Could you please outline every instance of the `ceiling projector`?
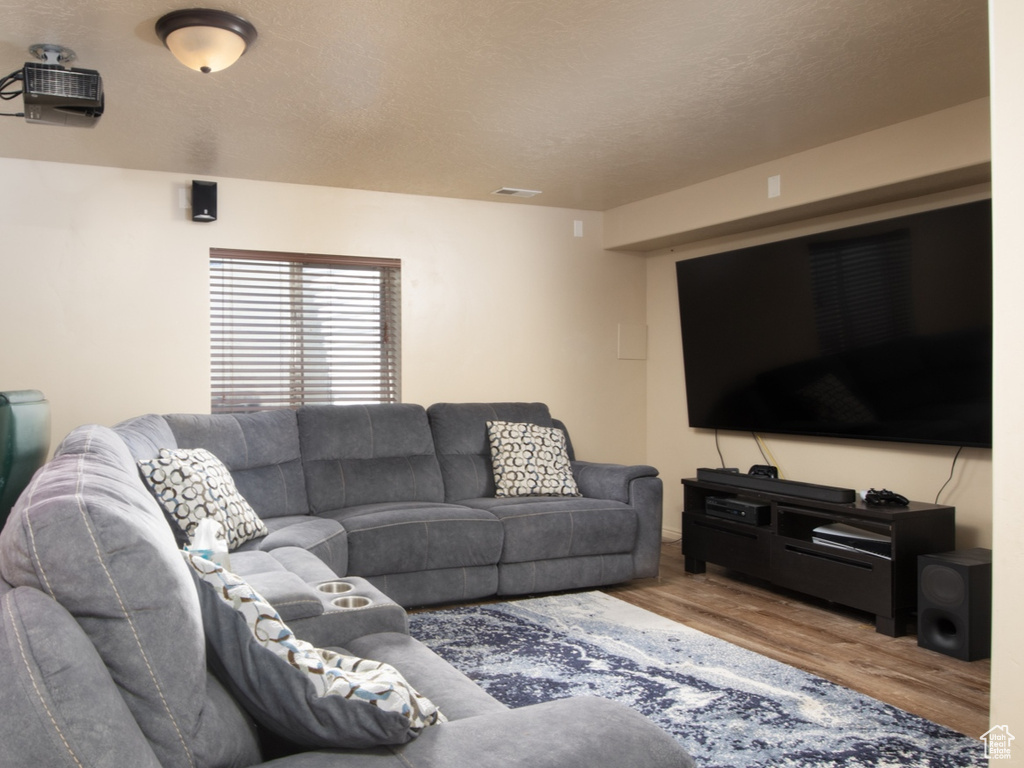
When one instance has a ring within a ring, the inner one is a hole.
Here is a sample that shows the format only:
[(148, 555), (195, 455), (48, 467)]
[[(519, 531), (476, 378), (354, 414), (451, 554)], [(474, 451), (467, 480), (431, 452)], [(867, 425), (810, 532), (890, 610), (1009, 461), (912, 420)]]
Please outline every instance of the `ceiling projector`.
[[(102, 79), (96, 70), (69, 68), (64, 66), (76, 57), (74, 52), (61, 46), (41, 44), (28, 48), (41, 62), (26, 62), (23, 68), (0, 80), (0, 98), (8, 100), (22, 94), (24, 105), (23, 115), (29, 123), (82, 127), (93, 127), (104, 112), (104, 99)], [(12, 90), (20, 80), (21, 90)]]
[(104, 102), (102, 79), (96, 70), (72, 68), (66, 69), (59, 65), (32, 63), (25, 63), (23, 71), (23, 88), (24, 110), (26, 121), (32, 123), (81, 127), (93, 127), (103, 114)]

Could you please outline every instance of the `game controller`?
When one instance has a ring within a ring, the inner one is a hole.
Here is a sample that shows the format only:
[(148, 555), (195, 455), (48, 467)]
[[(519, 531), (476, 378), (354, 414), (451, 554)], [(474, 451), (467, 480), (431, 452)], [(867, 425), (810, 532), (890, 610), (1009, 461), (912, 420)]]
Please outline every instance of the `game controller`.
[(907, 498), (901, 495), (886, 489), (876, 490), (874, 488), (862, 493), (865, 503), (875, 506), (908, 506), (909, 502)]

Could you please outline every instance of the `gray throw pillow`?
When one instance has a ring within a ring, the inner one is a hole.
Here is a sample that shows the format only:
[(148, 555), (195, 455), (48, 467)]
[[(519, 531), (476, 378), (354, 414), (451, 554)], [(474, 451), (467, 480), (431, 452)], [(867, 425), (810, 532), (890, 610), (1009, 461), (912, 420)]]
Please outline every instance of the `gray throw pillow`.
[(398, 671), (386, 664), (316, 648), (294, 636), (275, 609), (241, 578), (202, 558), (183, 551), (196, 580), (205, 631), (215, 669), (238, 700), (254, 719), (271, 731), (301, 746), (356, 749), (406, 743), (419, 734), (424, 727), (446, 721), (439, 709), (411, 687)]

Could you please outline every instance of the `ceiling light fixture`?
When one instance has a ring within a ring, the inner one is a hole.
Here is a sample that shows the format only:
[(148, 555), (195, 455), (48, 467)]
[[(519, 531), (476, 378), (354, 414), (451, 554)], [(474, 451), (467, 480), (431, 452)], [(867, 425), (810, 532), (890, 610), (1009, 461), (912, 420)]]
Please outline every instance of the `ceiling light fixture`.
[(220, 71), (234, 64), (257, 38), (257, 31), (250, 22), (236, 15), (224, 11), (204, 9), (186, 9), (171, 12), (160, 18), (155, 27), (158, 36), (177, 59), (191, 69), (205, 73)]

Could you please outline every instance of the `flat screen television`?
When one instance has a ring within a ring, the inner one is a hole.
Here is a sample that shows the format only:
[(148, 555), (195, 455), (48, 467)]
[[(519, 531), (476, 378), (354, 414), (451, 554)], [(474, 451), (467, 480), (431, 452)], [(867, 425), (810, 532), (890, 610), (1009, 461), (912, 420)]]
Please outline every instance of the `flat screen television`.
[(992, 254), (991, 201), (986, 200), (680, 261), (676, 264), (689, 425), (698, 428), (981, 447), (991, 447), (992, 396)]

